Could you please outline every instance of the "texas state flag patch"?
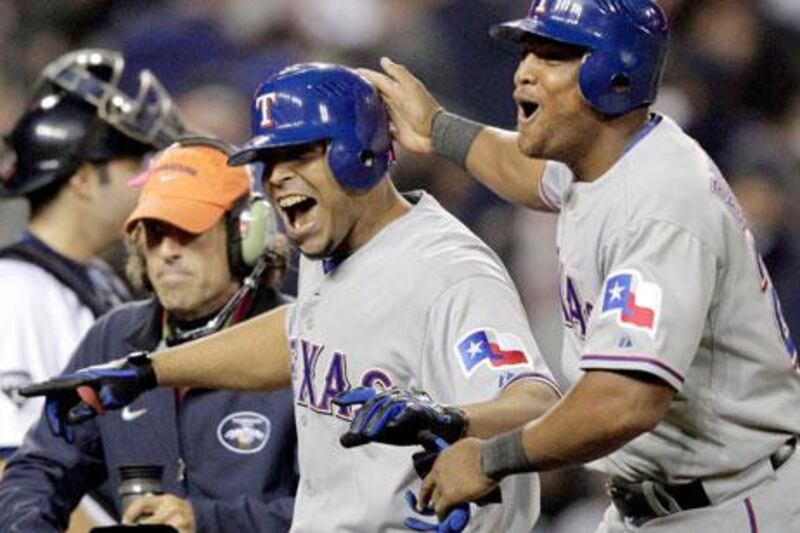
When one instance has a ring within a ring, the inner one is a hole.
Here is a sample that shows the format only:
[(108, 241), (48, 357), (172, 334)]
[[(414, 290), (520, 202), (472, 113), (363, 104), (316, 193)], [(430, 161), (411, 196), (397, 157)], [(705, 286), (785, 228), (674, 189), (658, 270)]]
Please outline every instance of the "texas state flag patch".
[(662, 298), (662, 292), (659, 285), (645, 281), (639, 272), (634, 270), (625, 270), (614, 274), (607, 279), (604, 288), (603, 295), (602, 316), (615, 315), (620, 326), (646, 331), (654, 338), (657, 327)]
[(473, 331), (456, 344), (455, 350), (461, 362), (463, 370), (467, 376), (471, 375), (475, 369), (483, 365), (498, 369), (521, 365), (528, 365), (530, 361), (523, 342), (517, 335), (509, 333), (498, 333), (489, 327)]

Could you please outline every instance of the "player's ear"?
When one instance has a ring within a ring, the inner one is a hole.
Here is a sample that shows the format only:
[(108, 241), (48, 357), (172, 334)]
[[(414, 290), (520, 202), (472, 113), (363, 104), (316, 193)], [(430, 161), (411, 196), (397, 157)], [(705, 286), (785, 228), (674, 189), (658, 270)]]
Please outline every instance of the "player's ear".
[(95, 168), (90, 164), (84, 162), (78, 169), (69, 179), (67, 185), (72, 193), (84, 200), (92, 198), (94, 188), (99, 184), (99, 177)]

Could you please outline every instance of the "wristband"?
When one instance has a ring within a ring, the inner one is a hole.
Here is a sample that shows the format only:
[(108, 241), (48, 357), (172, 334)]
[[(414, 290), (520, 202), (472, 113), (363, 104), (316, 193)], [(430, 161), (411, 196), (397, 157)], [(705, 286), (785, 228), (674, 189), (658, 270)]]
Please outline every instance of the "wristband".
[(485, 476), (494, 480), (498, 481), (511, 474), (533, 471), (533, 466), (525, 453), (523, 442), (523, 429), (519, 429), (506, 433), (487, 441), (482, 450), (480, 460), (481, 468)]
[(466, 162), (468, 153), (473, 141), (484, 126), (479, 123), (440, 109), (434, 117), (432, 123), (432, 144), (435, 152), (466, 169)]

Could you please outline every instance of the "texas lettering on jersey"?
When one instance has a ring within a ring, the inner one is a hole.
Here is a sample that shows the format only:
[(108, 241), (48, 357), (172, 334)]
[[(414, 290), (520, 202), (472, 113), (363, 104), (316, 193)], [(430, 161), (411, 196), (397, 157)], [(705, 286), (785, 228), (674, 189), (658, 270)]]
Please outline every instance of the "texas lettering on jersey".
[(587, 327), (593, 308), (592, 302), (582, 299), (578, 286), (574, 279), (565, 273), (562, 265), (561, 270), (561, 280), (559, 288), (559, 295), (565, 327), (572, 329), (580, 339), (585, 339)]
[(317, 413), (334, 416), (347, 420), (352, 420), (353, 414), (351, 407), (337, 406), (332, 401), (337, 395), (352, 388), (361, 386), (384, 390), (391, 388), (394, 384), (387, 372), (379, 368), (370, 368), (363, 372), (355, 384), (351, 380), (347, 370), (347, 355), (338, 350), (327, 355), (325, 346), (300, 338), (293, 338), (289, 341), (292, 358), (292, 373), (295, 378), (295, 402), (297, 406), (309, 409)]

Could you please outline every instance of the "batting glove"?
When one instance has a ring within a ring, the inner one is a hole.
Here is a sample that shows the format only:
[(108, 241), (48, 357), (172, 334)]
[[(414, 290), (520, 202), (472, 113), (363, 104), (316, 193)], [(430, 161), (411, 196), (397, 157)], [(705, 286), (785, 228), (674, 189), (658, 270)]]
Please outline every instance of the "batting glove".
[(25, 397), (46, 396), (45, 414), (52, 432), (56, 436), (60, 436), (70, 443), (74, 442), (74, 435), (71, 425), (83, 422), (100, 414), (104, 414), (107, 409), (118, 409), (131, 403), (142, 393), (157, 386), (156, 377), (149, 358), (146, 352), (136, 352), (125, 358), (106, 364), (87, 367), (19, 390), (20, 394)]
[(429, 431), (448, 442), (455, 442), (466, 433), (468, 422), (466, 415), (460, 408), (435, 403), (424, 391), (393, 389), (379, 393), (370, 388), (361, 387), (339, 394), (333, 401), (336, 405), (345, 406), (361, 405), (347, 432), (340, 439), (341, 444), (346, 448), (358, 446), (370, 442), (377, 442), (403, 446), (420, 444), (420, 432)]

